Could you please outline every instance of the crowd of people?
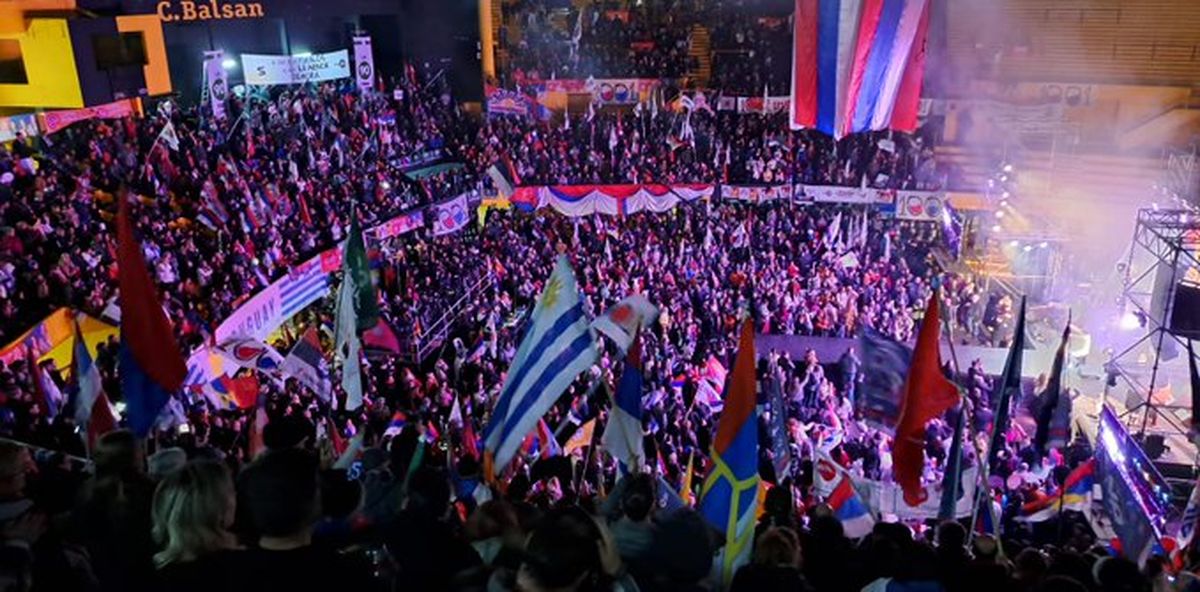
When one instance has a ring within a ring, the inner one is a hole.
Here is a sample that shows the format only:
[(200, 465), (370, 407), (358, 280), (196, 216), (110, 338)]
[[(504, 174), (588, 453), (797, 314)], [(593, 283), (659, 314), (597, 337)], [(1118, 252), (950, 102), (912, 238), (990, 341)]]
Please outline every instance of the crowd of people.
[[(547, 212), (492, 211), (484, 224), (434, 238), (421, 231), (382, 241), (377, 283), (383, 319), (404, 336), (424, 333), (438, 315), (455, 313), (443, 346), (426, 361), (387, 356), (367, 360), (365, 405), (353, 412), (322, 399), (294, 380), (263, 376), (257, 382), (268, 423), (256, 436), (255, 408), (215, 407), (190, 392), (178, 394), (147, 442), (119, 429), (100, 438), (82, 468), (83, 440), (68, 408), (49, 414), (35, 394), (38, 368), (25, 359), (0, 366), (0, 433), (40, 449), (0, 442), (0, 578), (12, 590), (270, 589), (702, 590), (720, 537), (691, 508), (667, 508), (663, 496), (697, 497), (720, 406), (704, 389), (710, 367), (732, 367), (738, 315), (748, 310), (758, 333), (854, 338), (866, 326), (900, 341), (910, 340), (926, 300), (940, 290), (958, 336), (971, 342), (1005, 338), (1011, 303), (985, 291), (975, 277), (943, 271), (932, 256), (942, 239), (938, 225), (895, 220), (861, 206), (715, 202), (682, 204), (671, 212), (573, 219)], [(136, 195), (136, 227), (183, 352), (208, 344), (214, 327), (245, 298), (294, 264), (340, 242), (353, 209), (367, 226), (468, 190), (494, 191), (485, 168), (509, 158), (524, 183), (798, 182), (902, 188), (940, 186), (932, 154), (921, 136), (897, 137), (886, 151), (875, 134), (833, 140), (785, 131), (776, 116), (639, 108), (633, 113), (600, 112), (559, 124), (510, 118), (471, 119), (454, 108), (445, 85), (424, 85), (412, 71), (386, 96), (329, 84), (231, 104), (227, 120), (214, 120), (201, 108), (164, 107), (147, 116), (81, 123), (38, 144), (24, 137), (0, 156), (0, 336), (9, 341), (60, 305), (99, 316), (117, 296), (112, 223), (116, 200)], [(891, 439), (860, 420), (853, 400), (864, 371), (854, 350), (834, 361), (773, 351), (764, 353), (758, 380), (778, 386), (786, 405), (792, 464), (776, 469), (767, 421), (760, 418), (762, 474), (773, 486), (767, 495), (751, 562), (732, 581), (734, 590), (883, 588), (1035, 590), (1142, 590), (1151, 578), (1123, 559), (1098, 558), (1088, 526), (1072, 521), (1065, 536), (1012, 522), (1022, 502), (1045, 488), (995, 489), (1005, 502), (1006, 538), (976, 537), (969, 546), (963, 524), (880, 524), (864, 539), (852, 542), (813, 490), (812, 442), (836, 442), (825, 451), (862, 478), (888, 479)], [(533, 437), (499, 488), (483, 482), (479, 439), (538, 294), (559, 254), (569, 256), (589, 315), (595, 317), (629, 294), (646, 294), (660, 314), (643, 332), (646, 473), (624, 478), (595, 440), (568, 450), (563, 445), (581, 426), (607, 422), (608, 395), (625, 365), (611, 346), (544, 418), (556, 441)], [(1042, 458), (1017, 431), (995, 473), (1032, 475), (1029, 484), (1081, 462), (1086, 449)], [(329, 346), (335, 306), (331, 297), (294, 317), (272, 343), (283, 352), (310, 328)], [(966, 374), (974, 423), (987, 427), (993, 394), (990, 380), (974, 365)], [(122, 401), (116, 340), (99, 346), (95, 360), (109, 399)], [(946, 419), (928, 429), (929, 483), (938, 482), (950, 442)], [(435, 149), (457, 164), (426, 176), (407, 171), (403, 158)], [(44, 368), (63, 392), (69, 391), (67, 369)], [(157, 138), (169, 121), (179, 138), (178, 151)], [(685, 116), (693, 137), (673, 146)]]

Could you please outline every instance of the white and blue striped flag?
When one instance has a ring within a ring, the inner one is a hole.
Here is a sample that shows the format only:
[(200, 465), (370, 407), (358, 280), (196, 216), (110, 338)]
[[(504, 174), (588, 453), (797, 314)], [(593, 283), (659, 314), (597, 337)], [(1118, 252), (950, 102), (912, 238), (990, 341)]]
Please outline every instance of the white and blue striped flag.
[(598, 357), (595, 339), (583, 309), (575, 277), (565, 257), (560, 256), (532, 314), (531, 324), (518, 349), (484, 435), (485, 449), (485, 476), (491, 477), (508, 465), (525, 437), (580, 373), (592, 366)]

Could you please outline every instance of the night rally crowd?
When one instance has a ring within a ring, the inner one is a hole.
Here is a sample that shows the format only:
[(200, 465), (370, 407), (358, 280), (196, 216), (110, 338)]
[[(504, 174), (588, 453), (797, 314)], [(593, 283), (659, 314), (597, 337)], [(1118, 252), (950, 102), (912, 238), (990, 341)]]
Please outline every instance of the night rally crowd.
[[(1012, 300), (985, 292), (975, 277), (943, 271), (931, 255), (944, 244), (939, 226), (886, 218), (859, 206), (732, 203), (716, 199), (658, 214), (572, 219), (551, 212), (489, 211), (485, 224), (436, 238), (423, 230), (381, 242), (377, 281), (383, 318), (404, 340), (427, 338), (433, 320), (450, 310), (456, 318), (432, 359), (414, 365), (398, 354), (368, 359), (366, 405), (353, 413), (326, 405), (295, 381), (259, 380), (269, 420), (262, 435), (267, 451), (250, 459), (251, 409), (214, 408), (189, 392), (145, 443), (124, 429), (108, 433), (90, 450), (91, 468), (82, 468), (83, 440), (68, 407), (52, 418), (35, 400), (31, 367), (21, 359), (0, 368), (0, 460), (0, 590), (703, 590), (720, 537), (692, 508), (667, 509), (660, 500), (694, 475), (684, 499), (697, 497), (719, 412), (700, 390), (711, 360), (732, 368), (739, 311), (750, 310), (757, 332), (852, 338), (868, 326), (900, 341), (912, 339), (925, 303), (939, 285), (957, 341), (1004, 346), (1012, 330)], [(382, 93), (363, 94), (339, 84), (290, 90), (250, 103), (234, 99), (224, 122), (194, 108), (167, 108), (134, 118), (85, 122), (46, 138), (20, 139), (0, 154), (0, 342), (9, 342), (61, 305), (99, 316), (116, 297), (115, 202), (129, 191), (143, 250), (184, 353), (208, 343), (212, 329), (250, 295), (307, 258), (343, 240), (352, 207), (366, 227), (465, 191), (496, 193), (485, 169), (507, 159), (524, 183), (808, 183), (935, 190), (947, 183), (926, 135), (895, 136), (896, 150), (884, 151), (871, 133), (834, 141), (808, 132), (788, 132), (782, 115), (693, 112), (694, 142), (680, 148), (667, 141), (679, 124), (667, 107), (573, 116), (569, 125), (516, 118), (475, 119), (457, 110), (444, 84), (427, 85), (412, 69)], [(734, 577), (734, 590), (1148, 590), (1157, 573), (1108, 554), (1081, 518), (1032, 528), (1011, 521), (1022, 503), (1052, 488), (1041, 484), (1091, 456), (1082, 442), (1042, 459), (1016, 424), (1009, 435), (993, 493), (1003, 504), (1005, 535), (968, 538), (965, 523), (878, 524), (869, 536), (853, 542), (813, 492), (812, 450), (819, 444), (858, 477), (889, 480), (892, 442), (857, 416), (853, 401), (864, 371), (853, 348), (836, 361), (766, 352), (758, 376), (779, 386), (785, 401), (792, 463), (777, 473), (767, 422), (760, 420), (761, 475), (769, 482), (751, 561)], [(615, 462), (594, 445), (557, 453), (582, 424), (604, 425), (623, 356), (610, 346), (544, 420), (558, 437), (522, 454), (500, 488), (483, 485), (478, 439), (537, 297), (559, 253), (569, 256), (591, 317), (634, 292), (646, 295), (661, 313), (643, 332), (646, 473), (618, 480)], [(322, 332), (328, 357), (335, 305), (331, 297), (296, 316), (273, 345), (285, 352), (308, 327)], [(975, 364), (961, 377), (978, 430), (990, 426), (993, 381)], [(580, 55), (607, 55), (593, 47), (626, 44), (667, 24), (654, 20), (618, 32), (591, 26)], [(455, 164), (416, 180), (402, 172), (398, 160), (434, 147)], [(928, 426), (929, 483), (939, 482), (951, 425), (939, 418)], [(100, 345), (96, 358), (108, 398), (122, 400), (115, 340)], [(687, 48), (666, 39), (643, 66), (657, 76)], [(742, 43), (771, 35), (750, 21), (718, 36)], [(180, 137), (177, 152), (155, 140), (168, 119)], [(363, 447), (350, 467), (335, 462), (357, 436)], [(50, 373), (63, 392), (71, 390), (64, 370)]]

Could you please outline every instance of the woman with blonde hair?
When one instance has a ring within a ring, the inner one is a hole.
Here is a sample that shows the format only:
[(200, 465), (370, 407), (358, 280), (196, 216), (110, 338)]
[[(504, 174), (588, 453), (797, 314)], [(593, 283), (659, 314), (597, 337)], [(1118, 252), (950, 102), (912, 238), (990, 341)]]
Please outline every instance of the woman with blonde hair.
[(211, 589), (221, 586), (235, 556), (231, 551), (237, 549), (236, 537), (228, 530), (233, 523), (236, 507), (235, 489), (229, 470), (216, 461), (192, 461), (164, 477), (158, 486), (153, 499), (153, 536), (162, 547), (153, 557), (165, 590)]

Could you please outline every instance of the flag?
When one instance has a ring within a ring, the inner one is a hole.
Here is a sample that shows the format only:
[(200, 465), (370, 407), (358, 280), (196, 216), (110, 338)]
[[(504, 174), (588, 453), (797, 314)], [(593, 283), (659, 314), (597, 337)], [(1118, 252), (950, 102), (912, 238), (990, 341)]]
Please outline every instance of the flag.
[(709, 524), (725, 534), (724, 546), (715, 559), (715, 567), (723, 586), (728, 586), (736, 570), (748, 560), (753, 538), (759, 481), (758, 470), (758, 457), (754, 331), (752, 319), (746, 319), (743, 323), (739, 340), (738, 352), (725, 398), (725, 409), (719, 419), (711, 453), (712, 468), (703, 485), (700, 497), (699, 511)]
[(1022, 365), (1025, 337), (1025, 299), (1022, 297), (1016, 321), (1013, 338), (1005, 365), (996, 387), (999, 391), (999, 399), (996, 405), (991, 441), (988, 451), (988, 467), (995, 466), (999, 452), (1002, 448), (1010, 417), (1013, 392), (1019, 393), (1022, 373)]
[(985, 508), (980, 512), (975, 524), (975, 530), (977, 534), (981, 534), (990, 535), (999, 538), (1000, 534), (1000, 524), (1001, 508), (999, 503), (994, 499), (989, 496), (982, 497), (981, 503), (985, 504)]
[(521, 444), (520, 449), (526, 458), (536, 458), (545, 459), (555, 456), (561, 455), (562, 451), (553, 434), (543, 419), (539, 419), (535, 427), (524, 439)]
[(602, 436), (603, 447), (627, 470), (636, 473), (641, 471), (644, 458), (642, 411), (643, 373), (640, 336), (635, 335), (626, 355), (625, 366), (617, 387), (607, 425)]
[(399, 355), (401, 351), (399, 339), (392, 328), (385, 322), (383, 318), (380, 318), (375, 326), (363, 333), (362, 337), (362, 341), (364, 348), (369, 355), (374, 354), (384, 354)]
[(178, 152), (180, 146), (179, 139), (172, 122), (168, 120), (164, 125), (157, 138), (162, 143), (166, 145), (170, 150)]
[(397, 411), (393, 415), (387, 427), (383, 433), (383, 437), (394, 437), (400, 434), (407, 423), (407, 417), (403, 412)]
[(35, 402), (47, 420), (53, 419), (58, 414), (62, 404), (63, 396), (57, 385), (42, 366), (37, 361), (37, 357), (34, 353), (32, 347), (27, 345), (25, 349), (27, 367), (29, 372)]
[(792, 61), (791, 123), (792, 129), (813, 128), (836, 137), (862, 131), (892, 128), (911, 131), (916, 123), (920, 84), (924, 74), (924, 58), (929, 16), (929, 0), (795, 0)]
[(622, 300), (592, 322), (592, 328), (609, 337), (618, 347), (623, 352), (627, 351), (634, 340), (638, 329), (645, 326), (657, 318), (659, 310), (640, 294), (635, 294)]
[(1178, 533), (1176, 537), (1177, 543), (1177, 548), (1182, 550), (1188, 547), (1194, 537), (1198, 520), (1200, 520), (1200, 480), (1196, 481), (1182, 517), (1180, 521)]
[(836, 483), (826, 501), (833, 511), (834, 515), (842, 524), (845, 535), (852, 540), (864, 537), (872, 532), (875, 522), (874, 518), (866, 505), (854, 489), (852, 480), (846, 471), (835, 464), (835, 470), (837, 474)]
[(500, 161), (492, 164), (487, 170), (487, 174), (493, 181), (499, 194), (503, 197), (507, 198), (511, 197), (515, 189), (520, 183), (520, 179), (515, 170), (510, 160), (506, 157), (502, 157)]
[(1083, 511), (1087, 509), (1091, 502), (1092, 489), (1095, 482), (1096, 459), (1090, 459), (1075, 469), (1068, 475), (1058, 493), (1053, 496), (1045, 496), (1024, 504), (1017, 520), (1029, 522), (1038, 522), (1047, 520), (1056, 516), (1063, 510)]
[(939, 520), (951, 520), (955, 519), (957, 501), (960, 489), (963, 463), (962, 441), (965, 418), (968, 412), (965, 406), (960, 408), (954, 426), (954, 433), (950, 450), (947, 457), (942, 484), (942, 494), (939, 511)]
[(1044, 452), (1052, 448), (1060, 448), (1066, 445), (1070, 439), (1071, 398), (1063, 389), (1063, 372), (1067, 356), (1067, 349), (1070, 336), (1071, 317), (1069, 313), (1067, 324), (1063, 332), (1062, 340), (1054, 358), (1050, 375), (1045, 389), (1038, 401), (1036, 412), (1036, 427), (1034, 443), (1037, 449)]
[(596, 420), (593, 418), (579, 427), (569, 439), (563, 447), (564, 454), (569, 455), (576, 450), (582, 449), (583, 447), (590, 446), (593, 440)]
[(525, 436), (581, 372), (589, 368), (598, 357), (595, 341), (585, 316), (574, 274), (565, 257), (560, 256), (531, 316), (530, 326), (522, 340), (508, 373), (484, 435), (485, 449), (485, 476), (495, 477), (495, 467), (506, 467)]
[(101, 390), (92, 408), (87, 424), (87, 447), (89, 451), (94, 450), (95, 445), (99, 438), (117, 427), (117, 420), (106, 394)]
[(283, 356), (272, 347), (258, 340), (247, 338), (232, 338), (212, 348), (235, 366), (272, 374), (279, 373), (284, 361)]
[(74, 339), (72, 369), (72, 379), (74, 387), (74, 418), (77, 426), (87, 426), (99, 398), (103, 392), (102, 378), (87, 347), (76, 317), (74, 325)]
[(328, 363), (322, 351), (316, 328), (309, 327), (297, 342), (284, 360), (280, 370), (284, 375), (294, 378), (311, 391), (325, 404), (329, 404), (331, 393), (331, 382), (329, 374)]
[(140, 242), (134, 237), (127, 196), (120, 197), (118, 217), (118, 279), (122, 321), (120, 329), (119, 369), (129, 425), (136, 436), (145, 438), (170, 394), (181, 387), (187, 372), (186, 365), (177, 345), (157, 292), (143, 258)]
[(924, 465), (925, 427), (929, 420), (939, 416), (960, 401), (958, 390), (942, 373), (939, 346), (940, 331), (938, 299), (935, 294), (930, 299), (919, 331), (911, 365), (905, 384), (893, 449), (893, 472), (895, 481), (901, 486), (905, 503), (911, 506), (918, 506), (927, 498), (928, 494), (921, 482)]
[(375, 327), (380, 318), (379, 305), (372, 279), (368, 257), (356, 214), (352, 212), (348, 236), (343, 251), (342, 267), (345, 274), (353, 276), (353, 294), (354, 314), (356, 315), (355, 330), (360, 333)]
[(255, 411), (253, 421), (250, 426), (250, 433), (248, 439), (248, 450), (249, 458), (254, 459), (266, 449), (263, 439), (263, 432), (268, 422), (268, 418), (266, 410), (266, 401), (267, 397), (265, 392), (261, 392), (256, 395), (256, 400)]
[(452, 426), (462, 427), (464, 419), (460, 403), (456, 395), (452, 395), (453, 397), (451, 411), (447, 422)]
[(338, 299), (335, 338), (337, 352), (343, 360), (341, 384), (346, 394), (345, 409), (351, 411), (358, 409), (363, 404), (363, 391), (360, 355), (361, 344), (356, 331), (357, 321), (355, 313), (355, 278), (353, 273), (347, 271), (344, 276)]

